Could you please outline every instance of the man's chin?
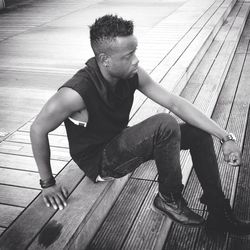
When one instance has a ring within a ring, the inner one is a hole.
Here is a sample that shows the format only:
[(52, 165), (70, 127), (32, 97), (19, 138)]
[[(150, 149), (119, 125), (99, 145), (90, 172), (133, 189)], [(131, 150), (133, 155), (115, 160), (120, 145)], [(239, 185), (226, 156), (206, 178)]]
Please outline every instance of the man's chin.
[(137, 74), (138, 70), (137, 69), (133, 71), (132, 71), (129, 76), (128, 78), (132, 78), (133, 77)]

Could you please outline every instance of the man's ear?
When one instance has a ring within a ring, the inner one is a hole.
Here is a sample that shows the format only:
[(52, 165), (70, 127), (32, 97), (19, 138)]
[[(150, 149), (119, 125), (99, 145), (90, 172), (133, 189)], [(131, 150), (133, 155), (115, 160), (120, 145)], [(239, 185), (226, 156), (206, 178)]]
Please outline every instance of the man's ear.
[(103, 53), (101, 53), (98, 55), (100, 63), (105, 67), (109, 67), (111, 62), (110, 59), (110, 58), (107, 54)]

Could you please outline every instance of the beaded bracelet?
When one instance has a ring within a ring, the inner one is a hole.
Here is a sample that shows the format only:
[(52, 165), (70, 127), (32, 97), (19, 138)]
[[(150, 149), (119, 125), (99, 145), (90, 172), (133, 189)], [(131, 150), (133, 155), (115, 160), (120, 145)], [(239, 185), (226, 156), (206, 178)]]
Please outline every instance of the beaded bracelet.
[(52, 175), (49, 179), (43, 180), (40, 179), (40, 184), (42, 188), (47, 188), (52, 186), (55, 185), (56, 181), (54, 177)]

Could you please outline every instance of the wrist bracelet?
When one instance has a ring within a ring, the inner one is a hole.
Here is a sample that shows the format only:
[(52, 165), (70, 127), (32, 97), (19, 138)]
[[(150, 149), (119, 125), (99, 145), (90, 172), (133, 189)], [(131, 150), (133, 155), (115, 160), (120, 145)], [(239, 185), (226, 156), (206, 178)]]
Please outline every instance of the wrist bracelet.
[(227, 134), (224, 138), (223, 137), (220, 141), (221, 145), (222, 144), (230, 140), (235, 142), (236, 140), (236, 136), (232, 133)]
[(43, 180), (40, 179), (40, 184), (42, 188), (47, 188), (52, 186), (55, 185), (56, 181), (54, 177), (52, 175), (49, 179)]

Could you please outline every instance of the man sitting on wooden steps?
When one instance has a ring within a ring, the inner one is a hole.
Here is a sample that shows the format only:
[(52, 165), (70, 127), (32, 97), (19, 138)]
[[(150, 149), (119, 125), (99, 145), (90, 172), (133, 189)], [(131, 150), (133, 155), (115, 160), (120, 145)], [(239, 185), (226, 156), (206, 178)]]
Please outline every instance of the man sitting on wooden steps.
[[(159, 176), (159, 192), (154, 200), (154, 206), (174, 220), (185, 225), (198, 226), (204, 223), (204, 219), (187, 207), (187, 203), (182, 196), (183, 187), (180, 160), (180, 149), (190, 149), (194, 168), (203, 189), (203, 195), (200, 201), (208, 206), (209, 215), (206, 224), (208, 229), (214, 229), (226, 232), (245, 234), (250, 234), (250, 223), (238, 220), (234, 215), (231, 208), (222, 191), (218, 168), (211, 135), (216, 136), (221, 142), (225, 161), (234, 166), (238, 166), (241, 162), (241, 152), (236, 144), (234, 135), (225, 131), (186, 100), (169, 92), (154, 81), (139, 65), (139, 61), (135, 54), (138, 43), (136, 38), (133, 34), (133, 22), (113, 15), (106, 15), (96, 20), (90, 28), (90, 35), (91, 45), (95, 56), (87, 61), (85, 67), (79, 71), (59, 89), (57, 93), (47, 102), (32, 125), (31, 130), (31, 139), (34, 154), (41, 178), (40, 182), (44, 199), (47, 206), (62, 209), (66, 206), (67, 193), (63, 187), (58, 185), (52, 175), (50, 163), (50, 151), (48, 139), (48, 133), (56, 128), (64, 121), (68, 137), (71, 156), (81, 169), (95, 182), (119, 178), (133, 171), (142, 163), (151, 159), (155, 160)], [(186, 123), (180, 124), (170, 115), (166, 113), (157, 114), (131, 127), (128, 127), (129, 115), (132, 106), (134, 94), (136, 89), (152, 100), (163, 106), (181, 118)]]

